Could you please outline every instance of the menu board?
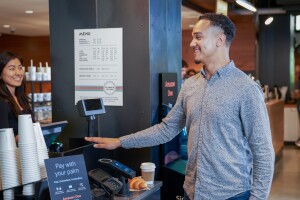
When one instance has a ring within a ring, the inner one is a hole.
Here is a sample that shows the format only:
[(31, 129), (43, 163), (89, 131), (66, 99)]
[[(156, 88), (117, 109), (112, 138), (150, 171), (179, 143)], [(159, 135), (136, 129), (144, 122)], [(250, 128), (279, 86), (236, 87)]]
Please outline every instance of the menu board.
[(105, 106), (123, 106), (123, 28), (102, 28), (100, 29), (75, 29), (74, 32), (75, 68), (75, 104), (82, 99), (87, 99), (102, 98)]

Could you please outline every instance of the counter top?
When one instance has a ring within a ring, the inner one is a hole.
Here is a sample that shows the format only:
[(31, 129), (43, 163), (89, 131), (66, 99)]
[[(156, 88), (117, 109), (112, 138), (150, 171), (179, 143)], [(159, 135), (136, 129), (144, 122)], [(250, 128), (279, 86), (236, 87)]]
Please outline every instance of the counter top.
[(147, 198), (153, 194), (157, 191), (162, 187), (162, 182), (160, 181), (155, 181), (153, 185), (148, 185), (148, 186), (150, 190), (146, 190), (134, 191), (132, 192), (133, 196), (131, 197), (121, 197), (115, 196), (114, 199), (117, 200), (140, 200), (146, 198)]
[(266, 105), (269, 106), (279, 103), (283, 103), (283, 100), (280, 99), (276, 100), (278, 99), (273, 99), (268, 101), (267, 100)]
[(298, 104), (286, 104), (285, 103), (284, 108), (296, 108), (296, 110), (298, 106), (296, 105)]
[(266, 101), (266, 105), (268, 113), (270, 124), (271, 131), (272, 137), (272, 141), (276, 157), (279, 155), (283, 147), (284, 143), (284, 101), (282, 100), (271, 100), (267, 102)]
[[(148, 200), (156, 199), (160, 199), (160, 191), (154, 198), (155, 193), (157, 193), (160, 189), (162, 186), (162, 181), (155, 181), (153, 185), (148, 185), (148, 186), (150, 190), (146, 190), (134, 191), (131, 192), (132, 196), (126, 197), (114, 196), (113, 200), (141, 200), (150, 199)], [(101, 197), (94, 197), (93, 200), (105, 200), (110, 199), (104, 196), (99, 196)]]

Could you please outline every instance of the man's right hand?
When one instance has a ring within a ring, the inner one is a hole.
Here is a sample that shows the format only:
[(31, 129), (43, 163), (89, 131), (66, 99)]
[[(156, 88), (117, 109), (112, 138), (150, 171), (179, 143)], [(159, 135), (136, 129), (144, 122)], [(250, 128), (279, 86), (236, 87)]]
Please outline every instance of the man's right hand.
[(115, 149), (119, 147), (121, 147), (121, 142), (119, 138), (111, 138), (95, 137), (85, 137), (85, 139), (86, 141), (96, 143), (95, 145), (94, 143), (94, 147), (97, 148), (105, 148), (103, 149), (111, 150)]

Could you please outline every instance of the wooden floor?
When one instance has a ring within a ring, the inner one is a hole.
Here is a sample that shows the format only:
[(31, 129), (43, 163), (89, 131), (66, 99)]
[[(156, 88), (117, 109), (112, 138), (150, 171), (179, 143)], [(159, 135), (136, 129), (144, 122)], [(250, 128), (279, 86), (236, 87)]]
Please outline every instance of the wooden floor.
[(275, 171), (272, 185), (270, 195), (268, 199), (271, 200), (300, 200), (300, 148), (294, 145), (285, 145), (282, 154), (282, 158), (276, 163), (275, 167)]

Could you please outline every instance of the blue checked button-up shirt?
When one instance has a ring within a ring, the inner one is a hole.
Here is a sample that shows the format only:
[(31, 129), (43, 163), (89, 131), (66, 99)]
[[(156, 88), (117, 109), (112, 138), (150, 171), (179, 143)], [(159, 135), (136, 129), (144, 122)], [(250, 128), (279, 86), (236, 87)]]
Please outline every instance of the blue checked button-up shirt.
[(186, 126), (188, 134), (188, 158), (184, 188), (190, 199), (212, 199), (217, 200), (226, 199), (248, 190), (252, 190), (250, 199), (267, 199), (270, 190), (274, 169), (274, 150), (272, 144), (271, 134), (268, 116), (261, 88), (243, 72), (236, 68), (232, 60), (229, 64), (221, 68), (214, 73), (210, 80), (207, 80), (203, 69), (200, 73), (186, 80), (180, 92), (176, 103), (173, 108), (167, 116), (161, 123), (139, 132), (121, 137), (121, 145), (125, 148), (134, 148), (150, 146), (161, 144), (169, 141), (173, 138)]

